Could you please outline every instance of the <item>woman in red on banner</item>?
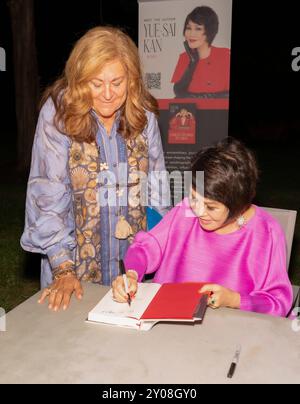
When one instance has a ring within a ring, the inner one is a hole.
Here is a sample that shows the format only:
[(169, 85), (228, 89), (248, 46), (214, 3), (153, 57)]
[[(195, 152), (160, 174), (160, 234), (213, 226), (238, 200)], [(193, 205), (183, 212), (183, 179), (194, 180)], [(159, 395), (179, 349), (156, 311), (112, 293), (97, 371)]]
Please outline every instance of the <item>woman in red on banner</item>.
[(186, 51), (180, 55), (176, 68), (171, 81), (174, 85), (174, 92), (177, 98), (229, 98), (230, 67), (230, 50), (227, 48), (220, 48), (211, 45), (218, 32), (219, 24), (219, 20), (217, 15), (214, 10), (206, 6), (201, 6), (194, 9), (186, 18), (183, 32), (185, 39), (184, 45)]

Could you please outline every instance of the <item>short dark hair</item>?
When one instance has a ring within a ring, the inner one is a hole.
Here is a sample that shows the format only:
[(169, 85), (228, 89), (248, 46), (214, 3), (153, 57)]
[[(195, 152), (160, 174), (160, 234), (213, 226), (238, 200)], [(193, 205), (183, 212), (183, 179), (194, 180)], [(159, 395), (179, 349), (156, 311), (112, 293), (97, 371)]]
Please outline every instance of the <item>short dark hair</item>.
[(183, 34), (185, 34), (186, 29), (189, 22), (190, 21), (199, 25), (204, 25), (205, 31), (209, 45), (211, 45), (216, 36), (218, 32), (219, 26), (219, 21), (218, 16), (215, 11), (211, 8), (206, 6), (202, 6), (200, 7), (196, 7), (186, 18), (184, 26)]
[(229, 137), (213, 146), (205, 148), (199, 151), (192, 164), (192, 188), (196, 191), (196, 172), (204, 172), (204, 197), (224, 204), (229, 210), (229, 214), (228, 218), (236, 217), (248, 208), (251, 204), (256, 194), (256, 188), (258, 177), (258, 170), (256, 160), (253, 153), (239, 141), (233, 138)]

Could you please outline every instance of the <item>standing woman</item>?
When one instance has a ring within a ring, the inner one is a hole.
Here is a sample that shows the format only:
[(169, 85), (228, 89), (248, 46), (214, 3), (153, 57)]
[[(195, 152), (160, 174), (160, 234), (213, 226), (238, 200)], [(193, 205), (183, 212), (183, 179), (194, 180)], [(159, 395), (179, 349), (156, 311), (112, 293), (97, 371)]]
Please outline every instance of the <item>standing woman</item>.
[(176, 68), (171, 81), (174, 85), (174, 92), (177, 98), (229, 98), (230, 66), (230, 50), (227, 48), (220, 48), (212, 45), (219, 28), (219, 20), (217, 15), (214, 10), (206, 6), (201, 6), (194, 9), (186, 18), (183, 33), (185, 40), (184, 44), (185, 52), (180, 55)]
[[(97, 27), (89, 31), (75, 44), (62, 75), (44, 94), (33, 147), (32, 162), (27, 192), (25, 229), (21, 239), (21, 245), (25, 250), (42, 254), (41, 285), (44, 289), (40, 302), (49, 297), (49, 309), (58, 310), (61, 305), (66, 309), (74, 290), (78, 299), (82, 297), (81, 280), (110, 286), (112, 279), (119, 274), (118, 262), (124, 255), (133, 236), (140, 230), (146, 230), (147, 224), (145, 208), (148, 202), (140, 187), (143, 179), (152, 171), (165, 171), (165, 166), (161, 140), (156, 117), (157, 103), (144, 87), (137, 47), (131, 39), (119, 29), (108, 27)], [(147, 196), (153, 201), (161, 214), (166, 213), (166, 207), (162, 206), (161, 196), (154, 185)]]

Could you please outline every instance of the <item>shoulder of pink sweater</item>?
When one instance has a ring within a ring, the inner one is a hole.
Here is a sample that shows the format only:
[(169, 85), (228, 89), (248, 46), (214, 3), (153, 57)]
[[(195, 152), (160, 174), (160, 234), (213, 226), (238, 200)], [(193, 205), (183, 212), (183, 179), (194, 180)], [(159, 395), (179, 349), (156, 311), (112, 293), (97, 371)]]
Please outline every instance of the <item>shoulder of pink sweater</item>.
[(268, 212), (262, 208), (257, 206), (255, 206), (256, 212), (256, 226), (259, 226), (263, 231), (263, 228), (266, 232), (270, 233), (279, 237), (285, 238), (285, 234), (283, 229), (280, 223)]

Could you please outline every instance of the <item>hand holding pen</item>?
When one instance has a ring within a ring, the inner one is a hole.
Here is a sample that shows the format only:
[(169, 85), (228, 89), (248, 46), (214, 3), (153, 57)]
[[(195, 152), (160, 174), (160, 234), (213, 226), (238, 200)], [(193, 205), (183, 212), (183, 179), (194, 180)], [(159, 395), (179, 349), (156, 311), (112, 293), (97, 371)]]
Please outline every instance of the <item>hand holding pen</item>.
[(116, 278), (112, 283), (113, 299), (121, 303), (125, 303), (126, 302), (130, 305), (133, 298), (137, 291), (138, 283), (137, 284), (138, 277), (137, 273), (133, 270), (126, 271), (124, 263), (121, 259), (119, 262), (120, 270), (121, 275)]
[(125, 266), (123, 260), (121, 260), (119, 261), (120, 267), (120, 271), (122, 275), (123, 280), (124, 282), (125, 292), (127, 296), (127, 301), (130, 307), (131, 304), (131, 296), (129, 292), (128, 278), (127, 277)]

